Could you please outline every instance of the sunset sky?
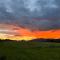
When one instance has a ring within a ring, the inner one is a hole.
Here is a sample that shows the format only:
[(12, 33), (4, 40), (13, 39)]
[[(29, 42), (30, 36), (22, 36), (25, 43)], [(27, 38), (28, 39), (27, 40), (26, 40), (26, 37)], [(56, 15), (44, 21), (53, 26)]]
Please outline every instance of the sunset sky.
[(60, 38), (60, 0), (0, 0), (0, 38), (3, 39), (19, 40), (25, 39), (23, 40), (30, 40), (38, 38), (51, 38), (55, 39)]

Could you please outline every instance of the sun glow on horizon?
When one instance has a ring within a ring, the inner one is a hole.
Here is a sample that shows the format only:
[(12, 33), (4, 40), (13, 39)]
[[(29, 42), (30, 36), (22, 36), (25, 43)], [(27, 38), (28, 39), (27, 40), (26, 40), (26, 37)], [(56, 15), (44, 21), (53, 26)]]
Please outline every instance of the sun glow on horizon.
[(27, 28), (22, 28), (14, 25), (0, 24), (0, 39), (5, 39), (18, 40), (30, 40), (40, 38), (47, 38), (51, 39), (51, 38), (55, 39), (60, 38), (60, 30), (54, 30), (44, 31), (40, 31), (36, 30), (32, 31)]

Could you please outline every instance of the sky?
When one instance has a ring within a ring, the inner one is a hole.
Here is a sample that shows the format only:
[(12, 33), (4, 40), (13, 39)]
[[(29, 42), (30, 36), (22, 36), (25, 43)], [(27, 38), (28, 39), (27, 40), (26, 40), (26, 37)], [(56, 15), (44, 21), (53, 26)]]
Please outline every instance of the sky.
[[(57, 37), (55, 38), (60, 38), (59, 35), (60, 37), (59, 31), (60, 33), (60, 0), (0, 0), (0, 36), (1, 34), (0, 38), (4, 38), (5, 39), (6, 38), (11, 39), (9, 38), (13, 39), (22, 39), (24, 37), (25, 40), (35, 38), (37, 38), (38, 35), (40, 39), (41, 38), (51, 38)], [(45, 37), (45, 34), (49, 34), (49, 36), (46, 35)], [(36, 32), (37, 34), (37, 35), (36, 37)], [(52, 32), (54, 34), (51, 34)], [(51, 37), (50, 35), (51, 35), (53, 36)], [(37, 31), (39, 32), (38, 34)], [(42, 32), (44, 33), (41, 33)], [(15, 37), (16, 35), (16, 38)], [(41, 37), (42, 36), (44, 37)]]

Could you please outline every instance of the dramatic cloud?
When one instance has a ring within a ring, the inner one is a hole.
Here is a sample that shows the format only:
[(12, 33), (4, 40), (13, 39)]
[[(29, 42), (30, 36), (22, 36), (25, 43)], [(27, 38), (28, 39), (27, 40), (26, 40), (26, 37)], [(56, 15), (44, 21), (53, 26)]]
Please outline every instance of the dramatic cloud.
[[(6, 23), (13, 24), (17, 24), (18, 26), (30, 29), (35, 30), (45, 30), (56, 29), (60, 29), (60, 0), (0, 0), (0, 23)], [(40, 18), (39, 20), (37, 19)], [(45, 19), (40, 19), (43, 18)]]

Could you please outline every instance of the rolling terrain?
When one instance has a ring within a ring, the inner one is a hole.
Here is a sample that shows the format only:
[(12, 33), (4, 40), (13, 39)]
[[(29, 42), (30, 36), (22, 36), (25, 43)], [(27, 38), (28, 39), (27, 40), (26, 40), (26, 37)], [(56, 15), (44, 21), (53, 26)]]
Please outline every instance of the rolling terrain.
[(4, 41), (6, 40), (2, 41), (4, 40), (0, 41), (0, 60), (60, 60), (60, 43), (52, 42), (41, 42), (27, 41), (12, 41), (8, 40)]

